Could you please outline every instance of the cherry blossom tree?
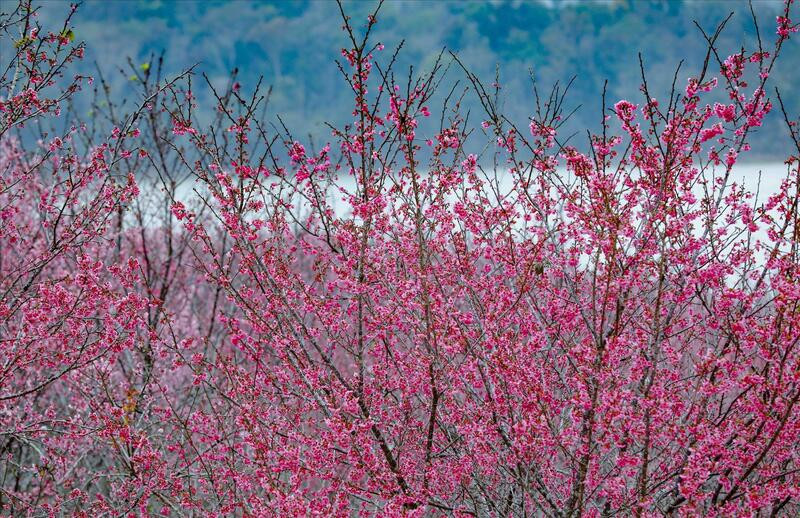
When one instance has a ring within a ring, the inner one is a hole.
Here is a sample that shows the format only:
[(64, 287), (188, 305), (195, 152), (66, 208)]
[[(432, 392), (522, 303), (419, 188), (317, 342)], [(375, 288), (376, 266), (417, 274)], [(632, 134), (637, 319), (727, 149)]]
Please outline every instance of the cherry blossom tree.
[[(685, 81), (679, 67), (671, 90), (660, 98), (650, 88), (641, 63), (642, 100), (601, 101), (600, 128), (583, 150), (563, 137), (568, 87), (532, 95), (533, 115), (525, 126), (501, 114), (499, 80), (489, 87), (454, 54), (444, 54), (428, 71), (400, 76), (393, 54), (370, 38), (380, 10), (357, 24), (341, 9), (345, 39), (339, 66), (353, 97), (351, 124), (331, 128), (331, 142), (317, 147), (264, 117), (270, 93), (240, 85), (234, 74), (226, 85), (198, 81), (193, 69), (169, 77), (160, 58), (129, 67), (141, 92), (135, 107), (117, 101), (101, 73), (93, 84), (98, 121), (83, 123), (67, 102), (89, 78), (64, 82), (67, 64), (82, 55), (68, 20), (59, 32), (46, 32), (35, 24), (35, 10), (25, 1), (0, 23), (18, 50), (0, 81), (0, 215), (0, 508), (13, 514), (146, 515), (633, 516), (791, 516), (800, 511), (800, 280), (798, 276), (800, 133), (768, 79), (782, 52), (795, 52), (789, 0), (768, 39), (758, 31), (757, 50), (728, 53), (716, 45), (727, 19), (709, 34), (704, 66)], [(749, 151), (748, 139), (769, 113), (781, 111), (798, 154), (788, 157), (781, 187), (764, 199), (735, 180), (736, 163)], [(459, 107), (464, 95), (477, 96), (485, 112), (478, 128)], [(208, 87), (217, 101), (210, 121), (196, 107), (196, 89)], [(67, 120), (70, 130), (59, 134), (36, 129), (33, 143), (23, 133), (50, 120)], [(467, 89), (438, 92), (451, 69), (466, 79)], [(472, 154), (474, 140), (487, 145)]]

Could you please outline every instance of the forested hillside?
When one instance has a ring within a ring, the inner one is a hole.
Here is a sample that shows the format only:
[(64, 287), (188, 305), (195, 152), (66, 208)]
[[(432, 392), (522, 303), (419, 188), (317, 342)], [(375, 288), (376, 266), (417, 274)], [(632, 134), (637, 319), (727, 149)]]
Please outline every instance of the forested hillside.
[[(638, 52), (642, 53), (652, 95), (661, 97), (669, 88), (675, 67), (684, 59), (679, 86), (701, 66), (707, 41), (695, 23), (709, 33), (733, 11), (718, 47), (729, 55), (744, 45), (754, 47), (755, 33), (748, 3), (739, 1), (673, 1), (552, 2), (518, 1), (476, 2), (386, 2), (374, 37), (391, 51), (404, 40), (400, 63), (431, 66), (441, 49), (454, 52), (477, 77), (492, 78), (499, 67), (505, 113), (525, 124), (534, 104), (529, 72), (534, 72), (543, 91), (557, 81), (565, 83), (575, 76), (567, 101), (571, 109), (580, 106), (567, 129), (597, 128), (599, 121), (599, 93), (608, 79), (608, 98), (641, 100)], [(279, 114), (288, 127), (327, 141), (331, 138), (323, 122), (342, 123), (350, 115), (339, 107), (348, 105), (350, 94), (341, 85), (341, 76), (332, 58), (345, 43), (338, 23), (328, 23), (340, 15), (334, 2), (290, 1), (270, 2), (242, 0), (232, 10), (220, 2), (169, 2), (165, 1), (87, 2), (76, 16), (77, 37), (89, 42), (89, 53), (82, 66), (92, 71), (95, 59), (115, 90), (124, 89), (131, 80), (131, 70), (118, 71), (123, 56), (130, 56), (137, 67), (165, 48), (166, 71), (176, 73), (188, 63), (199, 63), (197, 70), (224, 84), (231, 70), (238, 67), (241, 84), (252, 85), (263, 75), (265, 83), (273, 86), (268, 114)], [(770, 160), (787, 152), (790, 143), (779, 114), (773, 111), (753, 138), (753, 151), (747, 160)], [(793, 78), (800, 65), (800, 52), (786, 52), (771, 79), (784, 95), (791, 116), (800, 110)], [(780, 3), (760, 0), (752, 3), (764, 36), (771, 41)], [(53, 2), (42, 5), (41, 17), (60, 19), (68, 4)], [(371, 2), (345, 4), (353, 17), (365, 17)], [(477, 114), (477, 99), (466, 95), (462, 106)], [(451, 67), (445, 82), (464, 78)]]

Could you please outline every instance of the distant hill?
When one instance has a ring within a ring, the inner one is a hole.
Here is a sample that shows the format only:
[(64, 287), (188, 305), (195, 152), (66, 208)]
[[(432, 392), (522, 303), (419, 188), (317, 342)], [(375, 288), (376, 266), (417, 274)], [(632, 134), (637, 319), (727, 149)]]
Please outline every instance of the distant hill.
[[(529, 75), (532, 68), (542, 87), (577, 76), (569, 100), (580, 108), (570, 126), (575, 129), (595, 128), (599, 119), (599, 101), (603, 83), (607, 78), (609, 99), (641, 99), (637, 51), (644, 56), (650, 89), (658, 95), (668, 90), (677, 62), (684, 60), (679, 85), (699, 69), (706, 44), (694, 21), (709, 32), (732, 11), (736, 12), (719, 42), (723, 55), (735, 52), (744, 42), (753, 49), (755, 33), (746, 1), (671, 1), (546, 2), (518, 1), (454, 2), (388, 1), (382, 9), (374, 38), (390, 49), (405, 39), (401, 58), (402, 70), (430, 66), (443, 47), (454, 52), (477, 74), (491, 82), (499, 64), (506, 112), (524, 123), (533, 106)], [(154, 52), (167, 49), (167, 69), (176, 71), (194, 63), (216, 81), (223, 81), (229, 71), (238, 66), (243, 87), (254, 84), (260, 75), (274, 87), (269, 114), (279, 114), (296, 133), (326, 140), (329, 134), (322, 122), (343, 123), (349, 116), (350, 95), (334, 63), (345, 40), (335, 2), (295, 1), (264, 2), (243, 0), (234, 2), (234, 9), (219, 1), (88, 1), (84, 2), (75, 20), (76, 36), (87, 41), (89, 50), (84, 68), (96, 59), (118, 92), (126, 90), (127, 75), (115, 71), (128, 55), (138, 64)], [(781, 88), (792, 115), (800, 113), (800, 96), (796, 87), (796, 72), (800, 67), (800, 41), (791, 39), (773, 76), (772, 85)], [(775, 111), (753, 138), (753, 159), (779, 158), (789, 150), (788, 138)], [(753, 2), (764, 39), (773, 41), (775, 17), (782, 3), (761, 0)], [(68, 9), (68, 3), (44, 2), (41, 13), (42, 20), (56, 20)], [(354, 20), (364, 19), (374, 3), (352, 2), (345, 5)], [(451, 66), (448, 81), (463, 80), (463, 74)], [(463, 107), (477, 113), (478, 104), (468, 96)]]

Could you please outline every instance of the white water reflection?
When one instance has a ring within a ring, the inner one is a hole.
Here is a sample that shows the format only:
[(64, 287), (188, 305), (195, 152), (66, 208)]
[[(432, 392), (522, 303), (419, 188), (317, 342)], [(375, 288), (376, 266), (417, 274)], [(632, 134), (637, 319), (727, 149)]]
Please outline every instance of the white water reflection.
[[(745, 163), (737, 164), (732, 171), (728, 181), (728, 188), (735, 183), (739, 186), (743, 185), (747, 191), (757, 194), (757, 199), (751, 200), (755, 205), (761, 205), (773, 194), (779, 191), (781, 183), (787, 176), (787, 165), (779, 162), (766, 162), (764, 163)], [(337, 183), (338, 189), (329, 189), (328, 196), (328, 201), (337, 216), (342, 217), (348, 216), (350, 207), (340, 189), (352, 194), (356, 192), (356, 183), (353, 177), (348, 175), (341, 175)], [(207, 191), (200, 181), (190, 178), (180, 184), (177, 188), (175, 194), (175, 199), (184, 203), (187, 207), (196, 206), (200, 196), (207, 196)], [(497, 171), (499, 193), (503, 194), (508, 193), (513, 187), (513, 176), (504, 171)], [(300, 199), (296, 199), (295, 207), (298, 215), (302, 214), (306, 208)], [(566, 169), (559, 170), (566, 178), (568, 174)], [(162, 190), (156, 184), (149, 189)], [(697, 196), (702, 195), (702, 190), (698, 187)], [(146, 195), (148, 186), (143, 186)], [(716, 174), (722, 174), (722, 167)]]

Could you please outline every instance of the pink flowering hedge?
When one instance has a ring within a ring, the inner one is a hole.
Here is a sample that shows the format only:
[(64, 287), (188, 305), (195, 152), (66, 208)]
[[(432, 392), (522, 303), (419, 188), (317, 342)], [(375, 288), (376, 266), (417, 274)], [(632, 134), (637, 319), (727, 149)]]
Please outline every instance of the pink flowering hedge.
[[(84, 56), (67, 20), (63, 27), (41, 28), (27, 0), (4, 15), (0, 119), (0, 513), (16, 516), (763, 516), (796, 516), (800, 511), (800, 133), (768, 79), (782, 52), (797, 52), (790, 2), (755, 50), (717, 48), (718, 31), (709, 34), (705, 65), (658, 98), (642, 76), (642, 99), (602, 104), (602, 129), (583, 148), (569, 144), (559, 130), (566, 119), (562, 91), (533, 99), (530, 125), (518, 126), (499, 112), (495, 90), (470, 73), (453, 54), (422, 75), (395, 75), (393, 55), (369, 39), (377, 14), (357, 23), (344, 16), (343, 87), (352, 90), (352, 124), (332, 130), (330, 143), (315, 149), (261, 118), (267, 95), (232, 80), (222, 89), (190, 72), (170, 76), (157, 59), (133, 70), (141, 93), (124, 104), (110, 94), (105, 80), (71, 75), (71, 62)], [(785, 157), (785, 175), (777, 191), (758, 196), (736, 181), (736, 163), (749, 151), (748, 138), (770, 111), (784, 118), (798, 154)], [(458, 91), (442, 102), (435, 89), (450, 63), (485, 108), (477, 126), (458, 107)], [(217, 101), (210, 122), (199, 122), (195, 90), (208, 87)], [(84, 121), (72, 101), (83, 98), (97, 111)], [(483, 140), (489, 143), (478, 156), (467, 151)]]

